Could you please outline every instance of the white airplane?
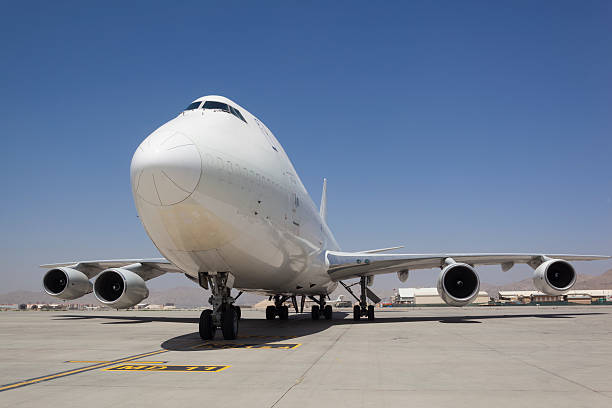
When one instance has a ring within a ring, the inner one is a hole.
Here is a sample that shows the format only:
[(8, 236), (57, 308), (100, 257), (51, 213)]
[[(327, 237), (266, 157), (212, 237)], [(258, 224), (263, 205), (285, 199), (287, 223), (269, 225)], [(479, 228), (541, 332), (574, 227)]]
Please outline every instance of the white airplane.
[[(198, 98), (176, 117), (153, 132), (137, 148), (131, 162), (131, 182), (136, 208), (145, 230), (164, 258), (80, 261), (41, 265), (50, 269), (42, 279), (45, 292), (62, 299), (75, 299), (92, 291), (102, 304), (115, 308), (130, 308), (149, 296), (146, 281), (168, 272), (181, 273), (211, 292), (211, 309), (202, 312), (199, 323), (200, 337), (211, 340), (219, 327), (225, 339), (236, 339), (241, 309), (233, 304), (237, 297), (231, 295), (231, 288), (265, 294), (274, 299), (275, 305), (266, 309), (266, 318), (288, 319), (289, 310), (283, 303), (289, 299), (298, 311), (296, 296), (302, 295), (302, 311), (306, 295), (317, 303), (311, 309), (312, 319), (332, 319), (332, 309), (325, 299), (341, 282), (359, 303), (354, 308), (353, 318), (374, 320), (374, 307), (366, 302), (368, 298), (376, 304), (380, 299), (368, 288), (377, 274), (396, 273), (403, 283), (408, 278), (409, 270), (440, 268), (437, 290), (446, 303), (456, 306), (468, 305), (477, 296), (480, 284), (474, 265), (500, 264), (505, 272), (518, 262), (534, 267), (534, 284), (540, 291), (553, 295), (563, 294), (573, 287), (577, 274), (568, 261), (609, 259), (609, 256), (531, 253), (469, 254), (442, 253), (436, 254), (380, 254), (393, 248), (353, 252), (342, 252), (326, 222), (326, 184), (324, 180), (320, 209), (315, 206), (280, 143), (264, 123), (238, 104), (224, 97), (212, 95)], [(355, 294), (342, 280), (359, 278), (359, 295)]]
[(337, 299), (333, 300), (330, 300), (330, 303), (335, 307), (341, 308), (342, 307), (348, 307), (352, 306), (352, 302), (344, 299), (344, 295), (339, 295)]
[[(327, 301), (326, 299), (326, 304), (328, 304), (332, 306), (333, 307), (342, 308), (347, 307), (351, 307), (354, 305), (353, 304), (350, 300), (346, 300), (344, 295), (338, 295), (337, 299), (332, 300), (332, 299), (328, 297)], [(306, 300), (306, 305), (314, 303), (318, 305), (319, 301), (316, 299), (313, 300)]]

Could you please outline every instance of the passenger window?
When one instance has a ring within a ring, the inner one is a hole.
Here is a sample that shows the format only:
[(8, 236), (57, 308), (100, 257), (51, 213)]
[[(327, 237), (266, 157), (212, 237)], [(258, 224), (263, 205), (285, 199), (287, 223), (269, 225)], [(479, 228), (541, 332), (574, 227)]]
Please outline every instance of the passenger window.
[(191, 103), (186, 109), (185, 107), (185, 111), (189, 110), (193, 110), (198, 108), (200, 106), (201, 102), (202, 101), (198, 101)]

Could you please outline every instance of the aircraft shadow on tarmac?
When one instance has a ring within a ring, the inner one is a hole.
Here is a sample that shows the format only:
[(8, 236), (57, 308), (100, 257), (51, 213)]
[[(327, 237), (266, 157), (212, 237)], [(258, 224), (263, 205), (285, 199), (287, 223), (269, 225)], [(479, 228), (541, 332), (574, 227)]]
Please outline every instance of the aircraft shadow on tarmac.
[[(288, 321), (257, 319), (251, 319), (247, 318), (240, 321), (240, 331), (237, 339), (233, 341), (224, 341), (218, 329), (214, 340), (204, 341), (200, 339), (198, 332), (191, 332), (174, 337), (163, 342), (161, 348), (174, 351), (204, 351), (214, 349), (237, 348), (289, 348), (296, 347), (301, 342), (300, 338), (320, 332), (332, 326), (352, 324), (375, 324), (421, 322), (437, 322), (447, 324), (478, 324), (485, 320), (527, 318), (562, 319), (568, 319), (584, 316), (606, 314), (598, 312), (572, 313), (536, 313), (451, 316), (442, 317), (428, 316), (403, 317), (379, 316), (373, 321), (362, 320), (358, 322), (345, 318), (350, 314), (345, 312), (334, 312), (333, 320), (324, 320), (312, 321), (309, 314), (291, 315)], [(153, 322), (186, 323), (197, 325), (199, 320), (197, 317), (191, 318), (151, 316), (75, 315), (60, 315), (53, 320), (88, 320), (92, 319), (109, 320), (100, 324), (136, 324)]]

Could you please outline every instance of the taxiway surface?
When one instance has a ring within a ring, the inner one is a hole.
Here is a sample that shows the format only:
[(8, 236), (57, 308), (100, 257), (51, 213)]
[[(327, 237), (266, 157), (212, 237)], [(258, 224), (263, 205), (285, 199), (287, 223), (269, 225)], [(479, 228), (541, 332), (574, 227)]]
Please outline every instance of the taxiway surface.
[(612, 407), (612, 307), (600, 306), (554, 307), (524, 307), (416, 308), (376, 309), (376, 321), (353, 322), (349, 309), (335, 312), (333, 321), (311, 321), (308, 314), (292, 315), (288, 321), (266, 321), (263, 312), (244, 309), (238, 339), (230, 342), (221, 339), (205, 343), (197, 336), (197, 311), (133, 312), (0, 312), (0, 406), (15, 407), (50, 406), (76, 407), (181, 406), (250, 407), (380, 407), (404, 405), (415, 407), (449, 406), (461, 407), (534, 405)]

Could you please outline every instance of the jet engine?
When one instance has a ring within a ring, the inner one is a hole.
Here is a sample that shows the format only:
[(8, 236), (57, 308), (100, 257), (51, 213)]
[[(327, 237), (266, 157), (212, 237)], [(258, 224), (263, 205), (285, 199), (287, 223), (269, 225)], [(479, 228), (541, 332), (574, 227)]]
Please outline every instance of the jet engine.
[(478, 296), (480, 285), (479, 278), (473, 267), (467, 264), (453, 262), (443, 268), (439, 276), (437, 284), (437, 289), (440, 296), (447, 304), (454, 306), (464, 306), (472, 302)]
[(573, 267), (567, 261), (555, 259), (550, 259), (539, 265), (535, 270), (533, 280), (535, 287), (542, 292), (555, 296), (564, 294), (572, 288), (576, 281), (576, 273)]
[(144, 280), (137, 274), (127, 269), (121, 268), (110, 268), (99, 274), (94, 283), (94, 293), (97, 299), (102, 303), (112, 308), (121, 309), (132, 307), (148, 297), (149, 292)]
[(43, 277), (43, 285), (45, 292), (52, 296), (66, 300), (71, 300), (76, 299), (88, 293), (92, 292), (92, 284), (83, 272), (67, 267), (60, 267), (49, 270)]

